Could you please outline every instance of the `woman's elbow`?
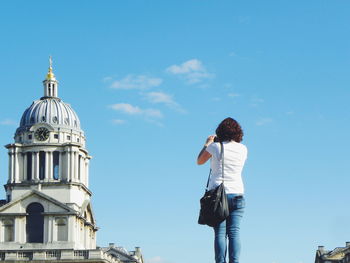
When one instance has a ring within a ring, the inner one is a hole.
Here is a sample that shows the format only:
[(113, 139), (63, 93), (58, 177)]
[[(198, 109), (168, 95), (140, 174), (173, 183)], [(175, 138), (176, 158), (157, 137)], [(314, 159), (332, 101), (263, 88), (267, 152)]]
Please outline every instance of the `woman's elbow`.
[(201, 165), (205, 163), (205, 161), (200, 159), (199, 157), (197, 160), (197, 165)]

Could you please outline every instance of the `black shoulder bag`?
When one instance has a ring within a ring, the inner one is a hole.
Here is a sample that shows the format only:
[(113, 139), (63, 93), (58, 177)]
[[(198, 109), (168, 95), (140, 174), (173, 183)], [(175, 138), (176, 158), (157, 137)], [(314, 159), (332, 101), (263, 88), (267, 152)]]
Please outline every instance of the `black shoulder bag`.
[(208, 188), (211, 175), (211, 169), (210, 171), (205, 192), (204, 196), (200, 200), (200, 212), (198, 222), (198, 224), (207, 225), (212, 227), (217, 225), (223, 221), (227, 218), (229, 214), (229, 210), (227, 198), (225, 191), (224, 184), (224, 149), (223, 144), (224, 143), (220, 142), (221, 148), (222, 173), (223, 182), (218, 186), (216, 188), (209, 191)]

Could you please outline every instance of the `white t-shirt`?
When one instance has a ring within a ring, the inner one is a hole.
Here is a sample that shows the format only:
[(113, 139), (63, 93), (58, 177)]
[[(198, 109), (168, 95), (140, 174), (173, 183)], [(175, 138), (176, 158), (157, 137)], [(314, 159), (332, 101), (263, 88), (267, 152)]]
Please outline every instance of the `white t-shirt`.
[[(243, 144), (232, 141), (223, 141), (224, 149), (224, 183), (226, 194), (244, 194), (244, 187), (241, 174), (247, 157), (247, 147)], [(214, 142), (207, 147), (206, 150), (208, 152), (212, 155), (211, 162), (211, 166), (212, 172), (209, 184), (209, 190), (213, 189), (222, 183), (222, 171), (221, 150), (221, 146), (219, 142)]]

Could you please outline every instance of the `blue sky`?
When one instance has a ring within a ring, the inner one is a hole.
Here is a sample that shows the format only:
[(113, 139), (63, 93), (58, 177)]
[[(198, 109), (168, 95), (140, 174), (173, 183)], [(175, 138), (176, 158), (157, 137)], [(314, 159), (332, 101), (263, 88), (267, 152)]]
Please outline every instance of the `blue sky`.
[[(98, 233), (98, 244), (105, 247), (111, 241), (130, 250), (140, 245), (147, 263), (213, 263), (212, 229), (197, 224), (200, 197), (203, 193), (209, 166), (196, 166), (195, 159), (207, 136), (213, 133), (218, 123), (227, 116), (232, 116), (240, 122), (245, 132), (244, 142), (250, 151), (244, 172), (247, 206), (242, 228), (242, 262), (291, 263), (313, 262), (318, 244), (332, 250), (350, 240), (349, 181), (350, 88), (350, 2), (345, 0), (275, 1), (155, 1), (2, 1), (0, 8), (0, 109), (0, 143), (4, 145), (12, 142), (14, 132), (25, 109), (43, 94), (42, 82), (47, 71), (49, 54), (53, 56), (55, 75), (60, 82), (59, 96), (73, 107), (79, 116), (88, 141), (87, 147), (92, 156), (90, 178), (94, 209), (100, 229)], [(4, 147), (0, 154), (0, 183), (5, 184), (7, 177), (7, 153)]]

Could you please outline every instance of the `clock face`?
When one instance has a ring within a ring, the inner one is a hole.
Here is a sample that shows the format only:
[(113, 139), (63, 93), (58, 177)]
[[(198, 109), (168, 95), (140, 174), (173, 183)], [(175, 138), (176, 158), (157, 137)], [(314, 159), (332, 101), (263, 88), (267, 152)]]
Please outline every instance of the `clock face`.
[(49, 135), (49, 133), (50, 133), (48, 129), (44, 127), (41, 127), (37, 129), (34, 134), (35, 138), (40, 141), (44, 141), (48, 139)]

